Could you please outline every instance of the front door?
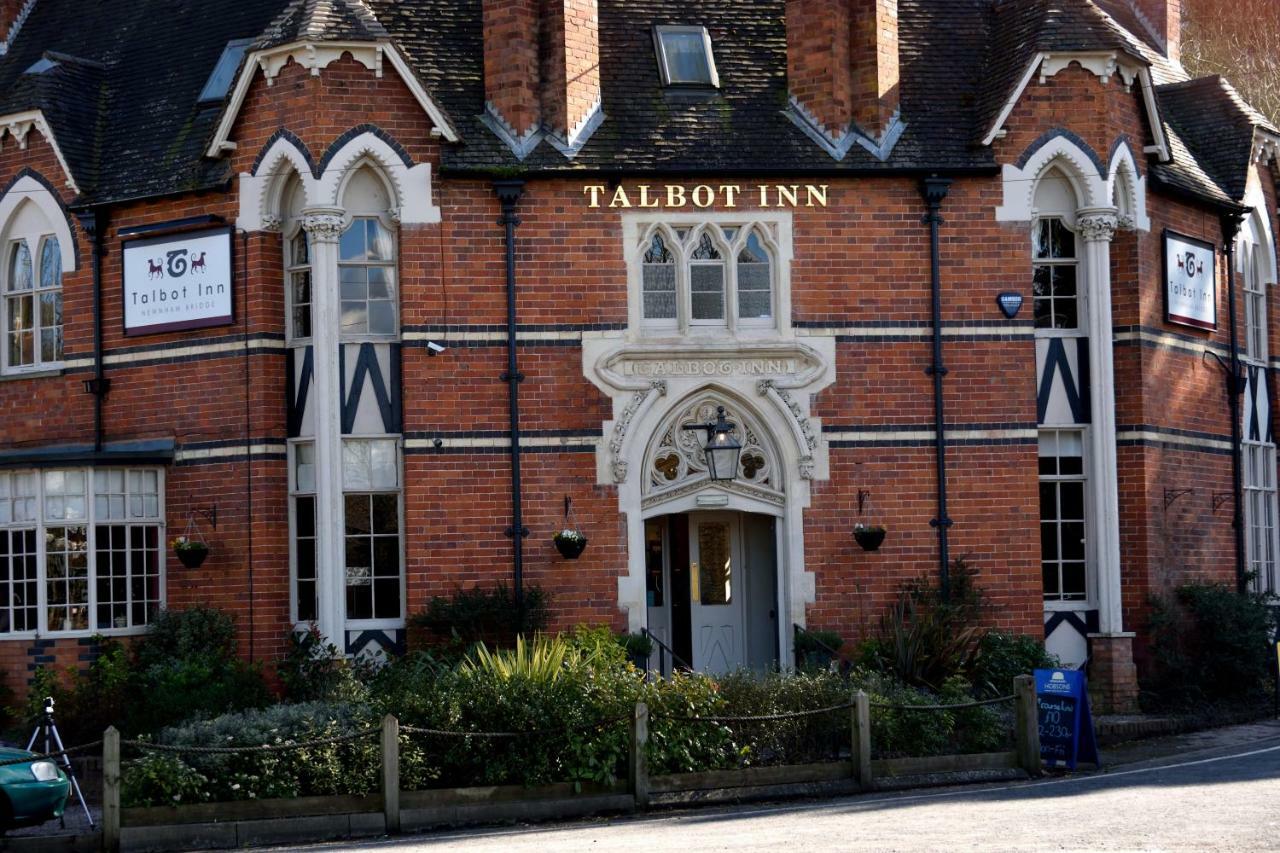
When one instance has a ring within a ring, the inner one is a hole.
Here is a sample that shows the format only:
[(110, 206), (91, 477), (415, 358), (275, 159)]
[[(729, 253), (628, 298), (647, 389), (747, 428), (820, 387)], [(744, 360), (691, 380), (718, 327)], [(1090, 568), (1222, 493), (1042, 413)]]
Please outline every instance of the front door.
[(713, 674), (729, 672), (747, 665), (743, 603), (745, 599), (740, 517), (737, 513), (719, 513), (694, 513), (689, 516), (689, 542), (691, 618), (693, 665), (696, 670)]

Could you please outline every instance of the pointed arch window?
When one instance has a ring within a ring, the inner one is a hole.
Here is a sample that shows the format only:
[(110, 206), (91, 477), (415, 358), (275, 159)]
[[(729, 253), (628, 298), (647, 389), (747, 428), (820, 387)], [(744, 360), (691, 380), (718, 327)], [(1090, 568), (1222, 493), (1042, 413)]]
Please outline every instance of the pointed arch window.
[(691, 299), (691, 322), (696, 325), (706, 324), (721, 325), (726, 321), (725, 276), (724, 257), (708, 232), (704, 231), (700, 235), (690, 255), (689, 272)]
[(63, 359), (62, 267), (61, 247), (57, 238), (51, 235), (15, 239), (10, 242), (4, 280), (4, 366), (9, 369), (36, 369), (55, 366)]
[(665, 224), (651, 228), (637, 248), (639, 318), (644, 329), (704, 334), (747, 327), (773, 328), (777, 321), (778, 267), (775, 250), (778, 237), (771, 226), (749, 222), (741, 223), (709, 223), (669, 228)]
[(668, 322), (673, 326), (677, 318), (677, 282), (675, 256), (668, 248), (666, 236), (655, 232), (643, 257), (643, 312), (645, 320), (656, 324)]
[(392, 337), (397, 336), (395, 236), (376, 216), (355, 217), (340, 239), (339, 250), (339, 272), (341, 295), (341, 332), (344, 338), (369, 336)]

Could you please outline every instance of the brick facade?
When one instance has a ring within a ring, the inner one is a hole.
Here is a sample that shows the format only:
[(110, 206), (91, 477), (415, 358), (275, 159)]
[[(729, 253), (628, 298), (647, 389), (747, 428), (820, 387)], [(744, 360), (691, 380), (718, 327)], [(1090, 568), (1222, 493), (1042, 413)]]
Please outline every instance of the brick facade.
[[(260, 159), (284, 131), (319, 165), (355, 133), (376, 131), (414, 165), (428, 164), (439, 221), (404, 224), (397, 237), (402, 351), (405, 614), (420, 612), (434, 594), (511, 579), (510, 462), (503, 440), (508, 412), (504, 235), (490, 178), (443, 169), (442, 143), (412, 91), (397, 74), (375, 71), (349, 54), (315, 71), (290, 60), (269, 84), (258, 73), (231, 129), (230, 175), (258, 176)], [(829, 470), (808, 485), (802, 571), (813, 574), (813, 599), (801, 608), (806, 626), (857, 639), (870, 634), (904, 582), (938, 571), (930, 336), (930, 242), (916, 174), (821, 176), (672, 175), (690, 198), (699, 184), (826, 185), (827, 204), (790, 206), (789, 320), (798, 341), (827, 334), (834, 339), (834, 381), (813, 396), (807, 414), (821, 423)], [(177, 459), (166, 471), (167, 538), (195, 520), (214, 547), (208, 562), (192, 571), (168, 559), (164, 595), (169, 608), (211, 603), (237, 614), (245, 655), (266, 662), (281, 655), (291, 622), (283, 242), (276, 230), (239, 231), (234, 238), (235, 322), (225, 327), (131, 338), (123, 334), (121, 231), (210, 213), (232, 223), (244, 215), (243, 181), (232, 179), (226, 188), (116, 204), (107, 208), (101, 322), (109, 390), (102, 413), (106, 443), (171, 438)], [(634, 629), (638, 617), (618, 606), (632, 556), (619, 486), (600, 476), (597, 455), (619, 413), (614, 401), (584, 374), (583, 339), (627, 329), (629, 296), (622, 210), (588, 204), (587, 178), (531, 174), (518, 207), (517, 247), (521, 430), (530, 441), (523, 460), (524, 580), (552, 594), (555, 630), (587, 623)], [(1124, 627), (1138, 634), (1132, 651), (1112, 637), (1093, 642), (1094, 677), (1108, 707), (1131, 708), (1150, 598), (1190, 579), (1234, 581), (1230, 454), (1215, 445), (1230, 434), (1222, 373), (1202, 349), (1228, 347), (1225, 267), (1219, 270), (1218, 330), (1200, 332), (1164, 322), (1162, 234), (1166, 228), (1219, 245), (1224, 240), (1217, 208), (1152, 185), (1146, 196), (1147, 231), (1120, 230), (1110, 246)], [(1006, 188), (997, 169), (958, 172), (942, 207), (941, 264), (952, 554), (968, 559), (992, 602), (992, 625), (1042, 637), (1045, 626), (1038, 514), (1036, 349), (1032, 326), (1029, 224), (996, 221)], [(595, 2), (556, 2), (549, 52), (540, 52), (540, 2), (483, 3), (485, 98), (520, 134), (544, 122), (565, 133), (583, 120), (600, 96)], [(837, 4), (840, 15), (874, 5), (875, 25), (847, 23), (864, 40), (835, 38), (808, 2), (787, 3), (789, 89), (832, 130), (850, 121), (881, 130), (897, 107), (896, 3)], [(1047, 136), (1065, 130), (1103, 164), (1121, 143), (1135, 152), (1141, 178), (1151, 177), (1143, 151), (1153, 133), (1138, 89), (1076, 65), (1026, 87), (992, 149), (998, 164), (1016, 164)], [(93, 442), (92, 398), (83, 388), (91, 364), (36, 377), (0, 379), (4, 451)], [(63, 277), (67, 361), (91, 360), (93, 334), (91, 244), (75, 225), (77, 266)], [(52, 635), (0, 641), (0, 667), (17, 688), (36, 665), (84, 663), (93, 641)], [(0, 148), (0, 187), (24, 173), (38, 174), (66, 208), (77, 203), (49, 140), (34, 130), (25, 145)], [(552, 546), (567, 496), (591, 543), (581, 559), (567, 563)], [(890, 535), (879, 552), (862, 552), (851, 535), (858, 520), (884, 524)], [(710, 216), (771, 211), (745, 191), (736, 203), (682, 208)], [(1276, 234), (1274, 175), (1266, 163), (1252, 166)], [(1018, 320), (1004, 320), (993, 301), (1002, 290), (1022, 293), (1027, 305)], [(449, 346), (436, 357), (424, 343), (429, 337)], [(850, 46), (875, 63), (847, 63)], [(643, 181), (619, 172), (617, 181), (630, 190)], [(198, 513), (216, 505), (216, 531)], [(831, 59), (852, 70), (827, 78)]]

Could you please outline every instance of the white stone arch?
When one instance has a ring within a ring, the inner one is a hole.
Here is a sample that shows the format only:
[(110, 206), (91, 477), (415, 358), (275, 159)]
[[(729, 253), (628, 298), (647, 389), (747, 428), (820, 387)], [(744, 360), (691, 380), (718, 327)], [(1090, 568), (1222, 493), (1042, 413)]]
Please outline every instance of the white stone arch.
[(37, 209), (50, 230), (58, 240), (64, 274), (78, 268), (76, 245), (66, 214), (56, 197), (39, 180), (28, 174), (18, 179), (5, 192), (0, 201), (0, 232), (6, 240), (15, 217), (20, 214), (25, 206), (30, 205)]
[(1129, 230), (1144, 232), (1150, 232), (1150, 221), (1146, 204), (1146, 178), (1141, 174), (1130, 146), (1122, 140), (1114, 148), (1108, 170), (1107, 185), (1107, 197), (1117, 210), (1120, 227)]
[(1029, 222), (1035, 218), (1034, 199), (1041, 179), (1055, 169), (1066, 177), (1074, 189), (1080, 208), (1110, 208), (1111, 202), (1108, 181), (1104, 178), (1098, 158), (1081, 143), (1065, 133), (1060, 133), (1043, 142), (1018, 164), (1006, 164), (1002, 170), (1003, 203), (996, 208), (996, 220), (1002, 222)]
[(1264, 284), (1275, 285), (1280, 274), (1280, 268), (1277, 263), (1276, 245), (1268, 211), (1266, 198), (1257, 179), (1257, 173), (1253, 172), (1250, 177), (1244, 200), (1245, 206), (1252, 208), (1241, 228), (1240, 241), (1252, 243), (1252, 252), (1260, 257)]
[[(682, 379), (658, 383), (636, 392), (639, 402), (631, 418), (625, 441), (619, 444), (618, 454), (633, 461), (628, 476), (618, 484), (620, 508), (627, 520), (628, 572), (619, 578), (619, 605), (628, 615), (630, 630), (637, 631), (646, 624), (644, 521), (653, 516), (705, 509), (698, 499), (713, 494), (719, 501), (715, 509), (771, 515), (776, 519), (778, 644), (781, 664), (792, 659), (792, 624), (806, 625), (806, 605), (816, 601), (815, 573), (806, 570), (803, 512), (810, 504), (811, 452), (789, 423), (793, 416), (776, 395), (760, 385), (744, 386), (731, 382)], [(645, 501), (646, 465), (651, 449), (666, 426), (699, 401), (722, 402), (730, 412), (751, 426), (759, 440), (767, 445), (777, 472), (779, 488), (771, 493), (736, 484), (715, 483), (705, 478), (691, 482), (688, 489), (673, 489), (661, 495), (659, 500)]]
[(240, 174), (240, 211), (237, 224), (244, 231), (279, 230), (286, 217), (285, 191), (295, 174), (300, 181), (306, 201), (306, 208), (322, 204), (309, 157), (292, 135), (280, 134), (259, 159), (253, 172)]
[(407, 166), (401, 154), (379, 135), (371, 131), (363, 131), (345, 142), (336, 150), (326, 154), (318, 182), (317, 191), (320, 206), (339, 207), (346, 184), (354, 170), (365, 164), (373, 165), (390, 187), (397, 219), (403, 224), (428, 224), (441, 222), (441, 210), (432, 203), (431, 169), (430, 162)]

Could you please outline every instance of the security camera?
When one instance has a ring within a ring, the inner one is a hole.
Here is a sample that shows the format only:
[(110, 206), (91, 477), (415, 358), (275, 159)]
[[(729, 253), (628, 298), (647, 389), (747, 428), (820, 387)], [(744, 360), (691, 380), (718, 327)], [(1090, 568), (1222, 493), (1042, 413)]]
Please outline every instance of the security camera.
[(448, 349), (446, 346), (434, 341), (428, 341), (427, 346), (429, 356), (434, 356), (444, 352)]

